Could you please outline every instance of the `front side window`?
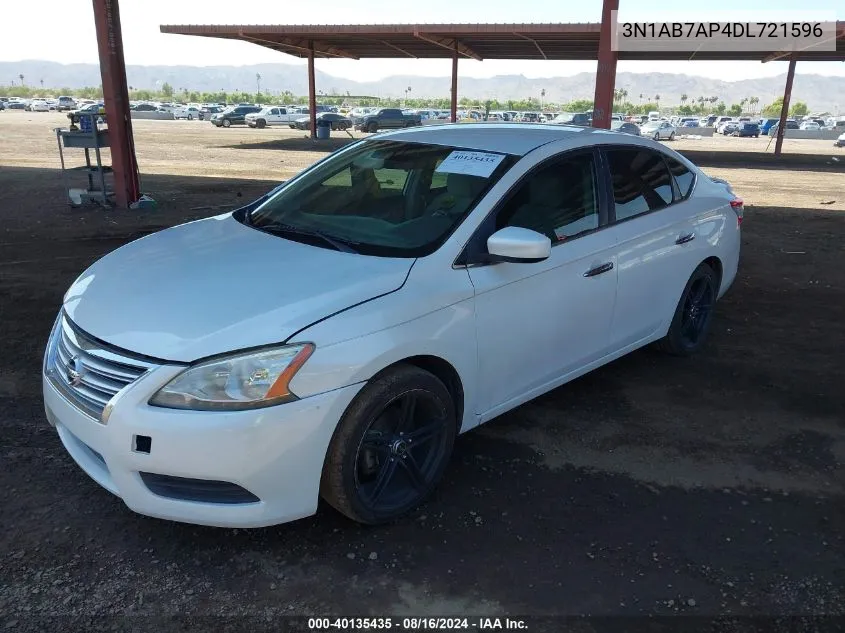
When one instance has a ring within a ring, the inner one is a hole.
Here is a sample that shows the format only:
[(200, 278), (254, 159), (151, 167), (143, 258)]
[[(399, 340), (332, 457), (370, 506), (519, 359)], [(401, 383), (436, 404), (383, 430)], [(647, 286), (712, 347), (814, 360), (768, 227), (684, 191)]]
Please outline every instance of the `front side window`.
[(455, 147), (383, 140), (364, 142), (334, 156), (293, 181), (243, 219), (246, 224), (286, 238), (306, 240), (309, 236), (315, 245), (330, 247), (320, 235), (344, 244), (361, 253), (381, 256), (418, 257), (432, 253), (465, 218), (491, 184), (516, 162), (516, 157), (498, 153), (463, 150)]
[(518, 186), (517, 190), (497, 215), (496, 229), (512, 226), (530, 229), (548, 236), (553, 244), (576, 236), (599, 227), (599, 212), (593, 156), (590, 152), (552, 161), (532, 174)]
[(650, 149), (614, 149), (606, 152), (612, 184), (616, 220), (620, 221), (644, 213), (665, 207), (673, 202), (672, 177), (661, 155)]

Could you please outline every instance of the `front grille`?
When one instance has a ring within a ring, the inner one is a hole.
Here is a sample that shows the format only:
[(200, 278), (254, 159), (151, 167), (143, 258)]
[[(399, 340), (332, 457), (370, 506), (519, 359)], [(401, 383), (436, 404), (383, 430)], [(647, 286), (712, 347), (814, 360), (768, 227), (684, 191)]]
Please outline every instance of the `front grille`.
[(230, 482), (187, 478), (144, 472), (139, 472), (140, 477), (149, 490), (157, 495), (177, 500), (224, 504), (242, 504), (260, 502), (259, 498), (239, 485)]
[(49, 380), (71, 403), (98, 422), (106, 405), (120, 391), (155, 366), (130, 354), (107, 348), (81, 331), (62, 314), (49, 344), (46, 371)]

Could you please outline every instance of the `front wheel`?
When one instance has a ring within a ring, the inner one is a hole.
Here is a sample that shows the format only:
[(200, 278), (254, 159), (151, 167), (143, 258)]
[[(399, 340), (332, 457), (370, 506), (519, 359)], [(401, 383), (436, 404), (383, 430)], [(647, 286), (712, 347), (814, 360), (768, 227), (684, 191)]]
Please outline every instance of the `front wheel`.
[(457, 432), (455, 405), (448, 390), (440, 380), (432, 374), (416, 367), (402, 364), (386, 370), (367, 384), (345, 412), (330, 443), (321, 481), (321, 495), (333, 507), (353, 520), (367, 524), (379, 524), (396, 519), (420, 504), (432, 491), (442, 476), (451, 454)]
[(262, 119), (258, 119), (256, 122), (257, 128), (262, 129), (266, 127), (266, 120)]
[(378, 124), (374, 122), (372, 122), (367, 125), (366, 131), (370, 133), (374, 133), (377, 132), (378, 128)]
[(697, 352), (703, 347), (709, 331), (718, 290), (718, 282), (717, 275), (709, 265), (702, 263), (693, 273), (686, 286), (678, 304), (666, 336), (657, 343), (658, 348), (672, 355), (687, 356)]
[(231, 121), (228, 119), (224, 119), (222, 123), (223, 127), (228, 128), (231, 126)]
[(187, 120), (191, 121), (193, 120), (193, 116), (192, 114), (188, 114), (187, 116)]

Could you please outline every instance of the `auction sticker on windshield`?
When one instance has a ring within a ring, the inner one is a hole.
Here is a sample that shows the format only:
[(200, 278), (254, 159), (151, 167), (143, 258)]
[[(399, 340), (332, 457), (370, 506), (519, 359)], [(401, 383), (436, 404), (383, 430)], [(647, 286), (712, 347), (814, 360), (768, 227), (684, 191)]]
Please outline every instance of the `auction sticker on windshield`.
[(488, 178), (505, 157), (505, 155), (494, 153), (456, 150), (449, 154), (436, 169), (435, 172), (446, 173), (451, 173), (483, 177)]

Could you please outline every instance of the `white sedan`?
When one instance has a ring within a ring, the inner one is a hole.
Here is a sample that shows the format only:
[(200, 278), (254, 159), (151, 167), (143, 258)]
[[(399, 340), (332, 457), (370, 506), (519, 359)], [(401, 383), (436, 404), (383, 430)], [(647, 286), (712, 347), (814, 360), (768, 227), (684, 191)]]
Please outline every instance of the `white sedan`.
[(821, 129), (821, 126), (817, 122), (813, 121), (806, 121), (801, 124), (800, 127), (801, 130), (805, 130), (816, 131)]
[(194, 106), (188, 106), (173, 110), (174, 119), (199, 120), (203, 120), (203, 114), (199, 108)]
[(682, 156), (649, 139), (601, 130), (529, 124), (517, 127), (480, 123), (391, 131), (348, 145), (242, 209), (171, 228), (126, 245), (84, 270), (68, 290), (45, 352), (43, 390), (46, 414), (69, 454), (86, 473), (140, 514), (191, 523), (235, 527), (267, 526), (314, 514), (321, 496), (341, 513), (365, 524), (394, 520), (422, 502), (442, 477), (457, 435), (651, 342), (670, 354), (690, 355), (705, 346), (716, 302), (731, 286), (737, 273), (743, 205), (726, 182), (708, 176)]
[(642, 125), (640, 129), (642, 136), (651, 138), (655, 140), (659, 140), (663, 139), (674, 140), (676, 132), (675, 126), (669, 122), (657, 120), (658, 121), (649, 121)]
[(50, 112), (50, 105), (46, 100), (42, 99), (34, 99), (30, 101), (28, 108), (32, 112)]

